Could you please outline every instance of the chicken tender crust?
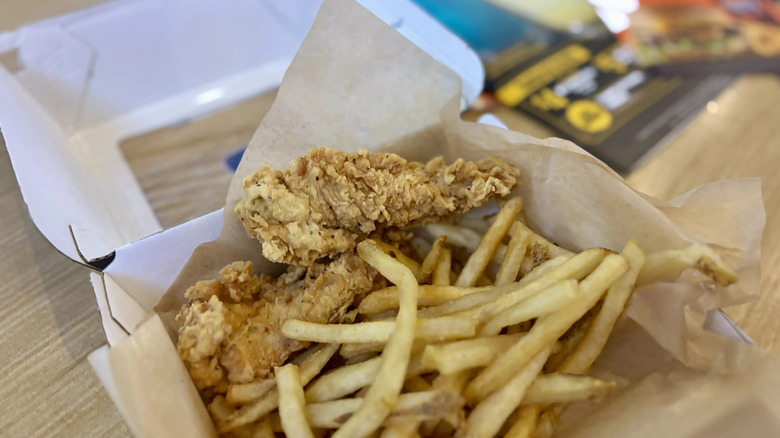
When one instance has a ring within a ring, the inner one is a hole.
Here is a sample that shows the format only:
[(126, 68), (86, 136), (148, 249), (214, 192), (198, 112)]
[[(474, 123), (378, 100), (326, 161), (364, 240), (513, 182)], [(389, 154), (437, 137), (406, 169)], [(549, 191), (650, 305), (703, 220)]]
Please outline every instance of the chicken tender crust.
[(271, 261), (307, 266), (324, 257), (330, 257), (354, 249), (359, 241), (379, 226), (405, 226), (443, 218), (479, 206), (492, 197), (508, 195), (517, 183), (518, 172), (515, 167), (497, 158), (486, 158), (474, 163), (459, 159), (449, 166), (440, 156), (425, 163), (409, 162), (395, 154), (361, 151), (356, 154), (335, 151), (323, 146), (292, 162), (290, 168), (283, 172), (264, 166), (244, 179), (244, 196), (234, 209), (249, 236), (263, 242), (263, 255)]
[(251, 262), (235, 262), (222, 269), (218, 280), (200, 281), (186, 291), (185, 296), (191, 303), (182, 307), (176, 318), (180, 325), (177, 348), (198, 389), (216, 393), (223, 393), (228, 383), (244, 383), (269, 376), (274, 366), (282, 365), (291, 353), (307, 347), (306, 343), (286, 338), (279, 333), (282, 323), (288, 319), (300, 319), (320, 323), (341, 322), (354, 299), (373, 290), (377, 273), (353, 252), (349, 252), (328, 263), (317, 263), (309, 267), (290, 267), (286, 273), (275, 279), (267, 275), (255, 276)]

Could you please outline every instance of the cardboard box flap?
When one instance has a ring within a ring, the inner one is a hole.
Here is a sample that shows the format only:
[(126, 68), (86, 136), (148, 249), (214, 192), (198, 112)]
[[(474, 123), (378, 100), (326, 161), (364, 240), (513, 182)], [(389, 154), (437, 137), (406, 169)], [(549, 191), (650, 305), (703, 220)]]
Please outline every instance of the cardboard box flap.
[[(123, 139), (198, 117), (277, 87), (285, 71), (311, 25), (320, 4), (318, 0), (287, 2), (263, 1), (234, 3), (229, 8), (215, 0), (198, 2), (150, 0), (140, 2), (123, 0), (34, 24), (0, 36), (0, 52), (16, 50), (21, 68), (11, 73), (0, 65), (0, 124), (22, 192), (34, 222), (52, 244), (71, 259), (86, 262), (106, 256), (115, 249), (161, 230), (160, 224), (117, 145)], [(464, 43), (408, 1), (386, 4), (373, 0), (363, 0), (402, 33), (430, 51), (463, 76), (465, 103), (473, 101), (482, 89), (483, 69), (476, 55)]]

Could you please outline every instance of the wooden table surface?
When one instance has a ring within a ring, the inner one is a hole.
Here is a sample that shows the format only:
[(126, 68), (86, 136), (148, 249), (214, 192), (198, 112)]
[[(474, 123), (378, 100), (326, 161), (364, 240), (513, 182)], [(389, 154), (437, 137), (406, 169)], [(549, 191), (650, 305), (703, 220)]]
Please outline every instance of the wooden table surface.
[[(0, 285), (2, 335), (0, 339), (0, 398), (4, 403), (0, 420), (0, 436), (128, 436), (127, 428), (86, 361), (86, 356), (105, 342), (87, 270), (64, 257), (45, 240), (32, 223), (21, 195), (3, 142), (0, 152)], [(727, 309), (728, 314), (763, 348), (780, 352), (780, 289), (780, 247), (775, 243), (780, 237), (780, 108), (780, 82), (772, 74), (741, 78), (703, 112), (668, 145), (627, 177), (628, 182), (642, 191), (661, 198), (673, 197), (705, 182), (728, 177), (757, 176), (762, 178), (767, 220), (763, 249), (763, 294), (758, 302)], [(0, 0), (0, 32), (13, 29), (19, 25), (96, 4), (102, 0)], [(503, 111), (500, 115), (512, 128), (544, 136), (547, 130), (528, 119)], [(148, 149), (139, 138), (122, 146), (134, 169), (141, 165)], [(167, 144), (192, 140), (193, 130), (174, 128), (157, 134)], [(231, 134), (231, 141), (246, 141), (257, 123), (251, 119), (236, 124), (237, 134)], [(165, 222), (177, 223), (198, 212), (169, 212), (161, 199), (158, 214), (168, 212)], [(153, 185), (145, 188), (151, 199), (156, 199)], [(201, 143), (216, 143), (205, 136)], [(256, 111), (252, 102), (243, 107)]]

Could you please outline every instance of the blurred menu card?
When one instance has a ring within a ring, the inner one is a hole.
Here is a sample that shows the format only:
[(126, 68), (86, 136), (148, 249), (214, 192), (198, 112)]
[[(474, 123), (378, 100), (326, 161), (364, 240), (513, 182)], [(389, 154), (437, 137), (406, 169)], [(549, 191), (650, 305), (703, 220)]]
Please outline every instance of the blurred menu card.
[(663, 143), (733, 81), (733, 75), (721, 73), (687, 77), (676, 75), (671, 76), (650, 72), (639, 67), (634, 52), (617, 39), (598, 19), (592, 7), (585, 1), (564, 0), (527, 2), (472, 0), (414, 0), (422, 7), (467, 42), (482, 58), (486, 71), (485, 91), (499, 103), (531, 115), (553, 128), (559, 136), (569, 139), (588, 150), (618, 171), (628, 171), (658, 145)]

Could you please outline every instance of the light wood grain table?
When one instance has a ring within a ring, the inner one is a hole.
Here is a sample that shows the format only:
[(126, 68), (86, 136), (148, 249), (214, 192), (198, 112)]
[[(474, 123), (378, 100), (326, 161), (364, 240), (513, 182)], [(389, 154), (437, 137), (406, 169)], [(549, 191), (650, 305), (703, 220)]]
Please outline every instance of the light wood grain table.
[[(4, 403), (0, 420), (0, 436), (126, 436), (130, 433), (86, 361), (86, 355), (105, 342), (87, 270), (58, 253), (41, 235), (31, 221), (22, 198), (4, 144), (0, 151), (0, 273), (0, 399)], [(767, 224), (763, 248), (763, 294), (759, 302), (727, 309), (728, 313), (761, 347), (780, 352), (780, 275), (778, 270), (780, 259), (780, 182), (780, 98), (780, 83), (774, 75), (741, 78), (717, 99), (712, 112), (704, 111), (666, 147), (626, 178), (637, 189), (661, 198), (673, 197), (705, 182), (728, 177), (757, 176), (762, 178), (767, 214)], [(257, 122), (238, 115), (233, 131), (224, 134), (230, 143), (197, 134), (203, 127), (169, 129), (154, 134), (154, 141), (165, 146), (162, 150), (149, 148), (149, 137), (140, 137), (125, 143), (122, 148), (137, 173), (144, 173), (144, 161), (156, 155), (156, 162), (176, 162), (166, 152), (169, 146), (184, 142), (205, 146), (223, 147), (248, 140)], [(14, 28), (18, 25), (102, 2), (98, 0), (40, 0), (30, 1), (0, 0), (0, 32)], [(144, 188), (167, 225), (181, 222), (202, 212), (170, 207), (155, 189), (155, 183), (148, 183)], [(529, 119), (501, 111), (500, 116), (514, 129), (541, 136), (550, 134), (545, 128)], [(234, 108), (239, 115), (243, 108), (256, 114), (258, 106), (267, 105), (268, 97)], [(214, 181), (225, 177), (211, 168)]]

